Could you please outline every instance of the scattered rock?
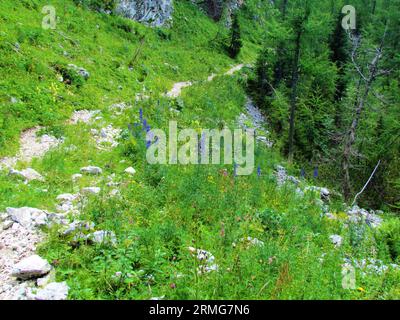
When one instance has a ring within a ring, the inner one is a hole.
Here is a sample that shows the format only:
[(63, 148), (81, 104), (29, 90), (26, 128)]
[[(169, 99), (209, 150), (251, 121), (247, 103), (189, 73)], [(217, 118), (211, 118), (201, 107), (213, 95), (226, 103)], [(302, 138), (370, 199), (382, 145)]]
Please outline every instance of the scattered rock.
[(44, 181), (44, 177), (41, 175), (35, 170), (31, 168), (28, 168), (21, 171), (10, 169), (9, 174), (13, 176), (17, 176), (22, 178), (27, 182), (34, 180), (42, 181), (43, 182)]
[(347, 213), (349, 217), (349, 221), (353, 223), (364, 223), (364, 222), (369, 226), (373, 228), (375, 228), (381, 225), (383, 220), (374, 211), (368, 211), (365, 209), (359, 208), (358, 206), (354, 206), (348, 210)]
[(91, 132), (96, 142), (97, 148), (101, 150), (108, 150), (109, 148), (113, 148), (117, 146), (118, 146), (119, 142), (117, 141), (121, 134), (122, 130), (118, 128), (113, 128), (112, 124), (108, 126), (99, 130), (95, 129), (91, 129)]
[(22, 260), (13, 267), (12, 275), (19, 279), (24, 280), (32, 278), (36, 278), (44, 275), (50, 272), (51, 268), (50, 264), (44, 259), (37, 255), (33, 255), (29, 257)]
[(278, 186), (282, 186), (284, 183), (288, 181), (293, 183), (293, 184), (297, 185), (301, 182), (298, 179), (293, 176), (288, 175), (285, 168), (283, 166), (279, 165), (277, 165), (275, 175), (277, 179), (277, 182)]
[(84, 176), (81, 175), (83, 174), (73, 174), (71, 177), (72, 181), (75, 182)]
[(73, 64), (68, 64), (68, 67), (76, 72), (86, 80), (90, 77), (90, 73), (85, 69), (83, 67), (79, 67)]
[(102, 169), (98, 167), (94, 166), (88, 166), (80, 169), (80, 172), (85, 174), (89, 174), (96, 175), (102, 174)]
[(95, 243), (102, 244), (110, 244), (114, 245), (117, 243), (117, 239), (114, 232), (110, 231), (99, 230), (89, 235), (87, 238)]
[(342, 238), (340, 235), (330, 235), (329, 238), (331, 242), (336, 246), (334, 247), (340, 247), (342, 244), (343, 239)]
[(328, 201), (329, 201), (330, 193), (330, 192), (327, 188), (314, 186), (307, 186), (303, 189), (306, 191), (318, 192), (320, 194), (321, 200)]
[(47, 212), (39, 209), (27, 207), (23, 207), (21, 208), (7, 208), (6, 210), (9, 215), (13, 221), (18, 223), (26, 228), (30, 228), (47, 224)]
[(56, 200), (60, 202), (60, 203), (69, 202), (75, 201), (75, 200), (79, 198), (79, 194), (73, 194), (68, 193), (64, 194), (61, 194), (57, 196)]
[(97, 187), (86, 187), (81, 190), (82, 195), (83, 194), (86, 195), (95, 194), (93, 195), (98, 194), (101, 192), (101, 188)]
[(39, 289), (34, 297), (35, 300), (66, 300), (68, 295), (69, 288), (66, 282), (56, 283), (58, 282), (54, 282), (47, 284), (43, 289)]
[(89, 231), (94, 229), (95, 225), (93, 222), (83, 221), (72, 221), (74, 222), (70, 223), (64, 231), (62, 231), (62, 234), (65, 236), (73, 233), (79, 231), (79, 232), (84, 231)]
[(116, 115), (120, 115), (126, 110), (131, 108), (131, 105), (130, 105), (126, 103), (117, 103), (119, 104), (114, 104), (109, 107), (109, 110), (113, 112)]
[(79, 122), (86, 123), (90, 123), (92, 119), (93, 118), (98, 115), (101, 111), (99, 110), (78, 110), (80, 111), (75, 111), (68, 122), (68, 123), (73, 124), (78, 124)]
[(136, 171), (133, 167), (129, 167), (125, 169), (124, 172), (128, 174), (133, 175), (137, 172)]
[[(248, 237), (239, 239), (239, 243), (243, 244), (246, 248), (249, 248), (251, 246), (256, 246), (260, 247), (264, 246), (264, 242), (256, 238), (253, 238), (249, 236)], [(235, 243), (236, 242), (232, 243), (233, 247), (235, 247), (238, 245)]]

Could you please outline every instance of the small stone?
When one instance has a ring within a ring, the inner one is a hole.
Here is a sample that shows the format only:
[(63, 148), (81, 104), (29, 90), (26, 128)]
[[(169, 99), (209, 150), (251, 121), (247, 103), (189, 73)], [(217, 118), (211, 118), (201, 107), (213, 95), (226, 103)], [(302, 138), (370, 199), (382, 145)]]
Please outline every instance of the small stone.
[(334, 247), (340, 247), (342, 243), (343, 240), (341, 236), (339, 235), (331, 235), (329, 238), (331, 242), (336, 246)]
[(99, 194), (101, 192), (101, 188), (97, 187), (85, 187), (87, 188), (83, 188), (81, 191), (82, 194), (87, 194), (85, 195), (94, 194)]
[(71, 177), (71, 178), (74, 182), (80, 179), (81, 177), (82, 179), (82, 174), (73, 174)]
[(102, 169), (98, 167), (94, 166), (87, 166), (89, 167), (84, 167), (80, 169), (81, 173), (83, 173), (95, 175), (102, 174)]
[(96, 243), (102, 244), (106, 243), (110, 243), (114, 245), (116, 244), (117, 240), (114, 232), (110, 231), (99, 230), (89, 235), (88, 238), (89, 239)]
[(65, 194), (61, 194), (57, 196), (56, 200), (62, 203), (69, 202), (71, 202), (75, 200), (80, 196), (76, 194), (71, 194), (67, 193)]
[(22, 260), (14, 266), (12, 271), (12, 275), (21, 280), (26, 280), (32, 278), (36, 278), (44, 275), (50, 272), (51, 268), (50, 264), (44, 259), (37, 255), (33, 255)]
[(133, 167), (129, 167), (125, 169), (124, 172), (130, 174), (130, 175), (134, 175), (136, 172), (136, 171)]

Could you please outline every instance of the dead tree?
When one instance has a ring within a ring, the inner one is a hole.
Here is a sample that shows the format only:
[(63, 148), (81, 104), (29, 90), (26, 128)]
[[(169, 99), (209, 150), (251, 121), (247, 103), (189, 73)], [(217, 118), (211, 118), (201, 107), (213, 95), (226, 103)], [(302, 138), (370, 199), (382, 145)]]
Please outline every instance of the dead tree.
[(384, 40), (385, 40), (387, 29), (386, 27), (379, 47), (375, 48), (375, 52), (373, 57), (367, 68), (367, 73), (364, 73), (357, 61), (357, 55), (361, 42), (361, 35), (348, 33), (353, 46), (351, 56), (351, 60), (356, 71), (359, 76), (359, 81), (358, 81), (356, 98), (354, 104), (354, 108), (353, 115), (350, 127), (346, 134), (344, 143), (343, 156), (343, 171), (344, 175), (343, 186), (344, 198), (349, 199), (351, 191), (351, 181), (350, 174), (351, 158), (354, 152), (353, 147), (356, 141), (357, 129), (361, 115), (365, 107), (369, 94), (372, 90), (373, 83), (381, 74), (387, 74), (387, 71), (383, 71), (378, 68), (378, 65), (383, 55)]

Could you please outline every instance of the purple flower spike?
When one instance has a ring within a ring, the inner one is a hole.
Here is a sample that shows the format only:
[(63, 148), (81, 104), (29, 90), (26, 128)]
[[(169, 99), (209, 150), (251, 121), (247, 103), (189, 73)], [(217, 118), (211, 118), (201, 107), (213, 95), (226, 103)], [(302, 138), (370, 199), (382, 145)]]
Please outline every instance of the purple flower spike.
[(316, 178), (318, 177), (318, 167), (315, 167), (314, 170), (314, 175), (313, 173), (315, 179)]

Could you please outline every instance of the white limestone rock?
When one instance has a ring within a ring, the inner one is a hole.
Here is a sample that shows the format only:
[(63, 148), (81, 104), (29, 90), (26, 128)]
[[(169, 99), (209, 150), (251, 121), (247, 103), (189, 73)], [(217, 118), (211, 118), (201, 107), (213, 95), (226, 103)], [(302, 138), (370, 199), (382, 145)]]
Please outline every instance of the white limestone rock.
[(62, 282), (58, 283), (57, 282), (53, 282), (48, 284), (42, 289), (39, 289), (34, 297), (35, 300), (66, 300), (68, 296), (69, 287), (66, 282)]
[(84, 174), (86, 174), (97, 175), (102, 174), (102, 169), (98, 167), (94, 166), (88, 166), (80, 169), (80, 172)]
[(125, 169), (124, 172), (128, 174), (133, 175), (137, 172), (136, 171), (133, 167), (129, 167)]
[(30, 228), (47, 224), (47, 212), (39, 209), (27, 207), (23, 207), (21, 208), (7, 208), (6, 210), (9, 215), (13, 221), (18, 223), (26, 228)]
[(16, 176), (22, 178), (27, 182), (34, 180), (37, 180), (42, 182), (44, 181), (44, 177), (35, 170), (31, 168), (26, 168), (28, 169), (21, 170), (21, 171), (13, 169), (10, 169), (9, 174), (12, 176)]
[(47, 260), (44, 259), (37, 255), (32, 255), (22, 260), (18, 263), (14, 265), (12, 272), (12, 276), (17, 278), (23, 280), (40, 277), (50, 272), (51, 267)]

